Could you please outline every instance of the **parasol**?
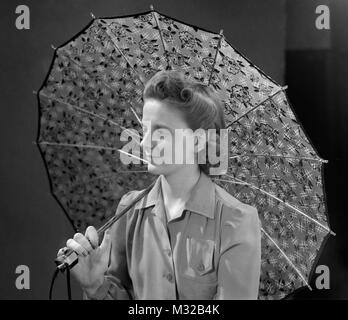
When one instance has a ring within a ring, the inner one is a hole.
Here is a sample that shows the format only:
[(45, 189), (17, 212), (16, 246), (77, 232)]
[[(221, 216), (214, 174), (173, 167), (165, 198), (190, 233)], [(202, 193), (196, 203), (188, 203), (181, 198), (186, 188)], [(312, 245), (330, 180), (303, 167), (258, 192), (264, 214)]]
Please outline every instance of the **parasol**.
[[(37, 141), (47, 169), (52, 193), (63, 208), (74, 228), (84, 229), (89, 225), (100, 226), (115, 213), (120, 198), (128, 191), (147, 188), (156, 178), (147, 172), (144, 162), (125, 164), (119, 159), (125, 142), (121, 137), (123, 130), (130, 130), (132, 137), (140, 141), (141, 137), (142, 92), (146, 81), (160, 70), (176, 70), (184, 73), (187, 78), (213, 87), (223, 103), (227, 126), (229, 130), (229, 163), (227, 175), (214, 177), (214, 181), (241, 201), (257, 208), (262, 225), (262, 264), (259, 299), (280, 299), (302, 286), (309, 286), (309, 280), (322, 246), (331, 230), (328, 223), (323, 178), (323, 165), (326, 161), (319, 156), (298, 120), (282, 86), (278, 84), (253, 64), (226, 40), (222, 31), (218, 34), (174, 19), (153, 10), (139, 14), (113, 18), (95, 18), (78, 34), (55, 50), (54, 57), (48, 74), (38, 93), (40, 122)], [(142, 158), (140, 154), (131, 156)]]

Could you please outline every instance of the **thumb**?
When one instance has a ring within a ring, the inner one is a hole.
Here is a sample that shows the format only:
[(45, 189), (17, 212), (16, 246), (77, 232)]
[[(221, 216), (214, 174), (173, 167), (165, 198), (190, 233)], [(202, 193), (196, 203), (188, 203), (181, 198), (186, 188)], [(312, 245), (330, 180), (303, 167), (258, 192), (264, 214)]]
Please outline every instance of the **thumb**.
[(111, 243), (111, 239), (110, 230), (108, 229), (104, 232), (104, 236), (102, 242), (100, 246), (100, 249), (102, 253), (106, 252), (110, 249)]

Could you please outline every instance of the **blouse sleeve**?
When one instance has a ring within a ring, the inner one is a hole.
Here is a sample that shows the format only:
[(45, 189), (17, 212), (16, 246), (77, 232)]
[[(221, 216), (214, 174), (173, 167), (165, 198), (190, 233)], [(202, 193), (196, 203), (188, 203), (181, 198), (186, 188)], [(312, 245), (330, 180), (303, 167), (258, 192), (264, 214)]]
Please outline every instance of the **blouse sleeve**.
[(259, 287), (261, 262), (261, 229), (257, 209), (248, 205), (242, 208), (228, 208), (230, 213), (227, 218), (223, 220), (221, 228), (221, 238), (220, 253), (218, 267), (218, 284), (217, 293), (214, 299), (257, 299)]
[[(104, 282), (92, 296), (88, 296), (84, 291), (83, 298), (87, 300), (125, 300), (132, 299), (132, 286), (128, 271), (126, 252), (126, 244), (127, 212), (118, 221), (114, 223), (110, 230), (111, 242), (109, 265), (104, 277)], [(116, 211), (116, 215), (129, 204), (134, 195), (132, 191), (123, 196)]]

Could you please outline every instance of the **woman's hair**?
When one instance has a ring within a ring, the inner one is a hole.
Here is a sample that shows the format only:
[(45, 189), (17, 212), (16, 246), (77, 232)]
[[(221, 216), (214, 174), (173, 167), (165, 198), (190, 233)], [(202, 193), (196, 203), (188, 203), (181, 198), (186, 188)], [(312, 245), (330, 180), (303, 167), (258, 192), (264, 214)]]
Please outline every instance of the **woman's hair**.
[[(217, 152), (219, 155), (219, 137), (220, 129), (225, 129), (225, 122), (223, 109), (215, 91), (206, 85), (196, 82), (192, 82), (185, 78), (183, 74), (175, 71), (160, 71), (153, 76), (146, 84), (144, 89), (143, 96), (144, 101), (147, 99), (154, 99), (165, 102), (169, 106), (177, 108), (181, 111), (189, 127), (193, 130), (201, 128), (205, 130), (212, 129), (216, 129), (217, 142)], [(208, 156), (205, 164), (199, 164), (201, 170), (209, 175), (209, 168), (213, 165), (208, 162)]]

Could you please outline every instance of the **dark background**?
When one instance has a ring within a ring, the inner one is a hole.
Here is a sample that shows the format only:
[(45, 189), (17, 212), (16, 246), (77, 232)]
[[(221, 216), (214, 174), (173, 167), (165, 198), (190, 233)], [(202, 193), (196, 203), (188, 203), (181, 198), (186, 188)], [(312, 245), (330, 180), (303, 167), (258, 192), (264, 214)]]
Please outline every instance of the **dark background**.
[[(286, 0), (208, 0), (145, 1), (135, 0), (73, 0), (8, 1), (0, 1), (0, 24), (1, 48), (0, 77), (1, 93), (0, 136), (1, 141), (0, 174), (0, 299), (47, 299), (50, 279), (54, 267), (53, 260), (57, 251), (74, 232), (61, 209), (50, 193), (48, 179), (38, 148), (32, 143), (36, 138), (38, 119), (38, 107), (36, 97), (31, 91), (39, 89), (48, 71), (53, 55), (50, 45), (59, 46), (85, 27), (91, 20), (89, 13), (93, 12), (95, 16), (116, 16), (147, 11), (151, 2), (158, 11), (183, 21), (217, 32), (223, 28), (226, 39), (280, 84), (289, 86), (288, 94), (298, 117), (321, 157), (330, 161), (325, 166), (325, 185), (331, 226), (338, 236), (329, 238), (318, 263), (327, 265), (330, 270), (330, 289), (309, 291), (305, 289), (293, 295), (294, 299), (348, 299), (348, 256), (346, 231), (348, 222), (343, 204), (346, 188), (344, 164), (347, 160), (347, 116), (346, 94), (348, 90), (348, 1), (344, 0)], [(315, 8), (321, 4), (328, 4), (330, 8), (331, 30), (316, 30), (315, 25)], [(15, 8), (23, 3), (30, 8), (30, 30), (17, 30), (15, 26)], [(30, 290), (17, 290), (15, 284), (17, 265), (27, 265), (30, 269)], [(58, 280), (54, 294), (55, 298), (66, 298), (65, 281), (61, 276)], [(73, 282), (73, 298), (81, 298), (81, 291)], [(311, 285), (315, 289), (315, 276)]]

